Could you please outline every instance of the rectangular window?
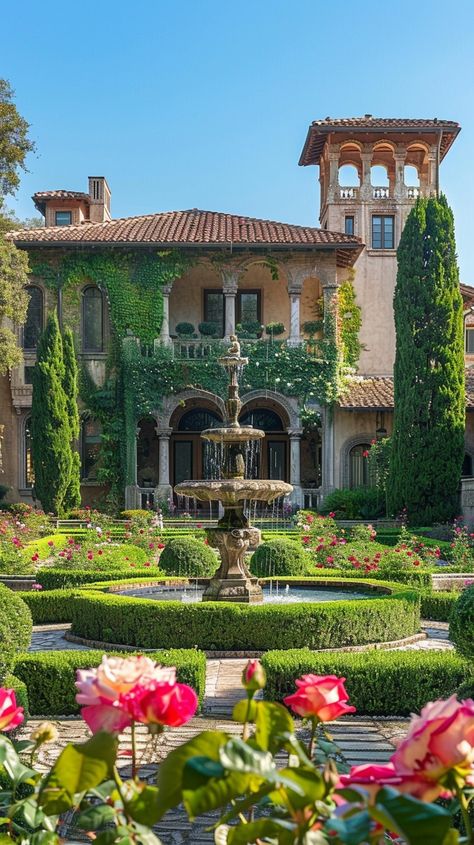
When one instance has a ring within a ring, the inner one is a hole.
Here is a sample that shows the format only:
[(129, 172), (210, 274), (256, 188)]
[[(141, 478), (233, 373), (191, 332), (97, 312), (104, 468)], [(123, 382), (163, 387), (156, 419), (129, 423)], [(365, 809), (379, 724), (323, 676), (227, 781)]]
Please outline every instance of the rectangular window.
[(221, 291), (215, 290), (204, 290), (204, 321), (217, 323), (218, 329), (218, 334), (223, 337), (224, 331), (224, 295)]
[(465, 334), (465, 350), (467, 354), (474, 354), (474, 327), (472, 328), (467, 328)]
[(246, 323), (261, 323), (261, 290), (248, 290), (238, 292), (236, 306), (236, 322), (241, 324)]
[(372, 249), (394, 249), (394, 215), (372, 215)]
[(354, 216), (350, 215), (352, 216), (345, 216), (345, 234), (350, 235), (354, 235)]
[(91, 418), (83, 422), (82, 429), (82, 443), (81, 466), (81, 479), (86, 480), (96, 480), (99, 467), (100, 456), (101, 436), (101, 424)]
[(72, 221), (72, 211), (55, 211), (55, 225), (60, 226), (71, 225)]

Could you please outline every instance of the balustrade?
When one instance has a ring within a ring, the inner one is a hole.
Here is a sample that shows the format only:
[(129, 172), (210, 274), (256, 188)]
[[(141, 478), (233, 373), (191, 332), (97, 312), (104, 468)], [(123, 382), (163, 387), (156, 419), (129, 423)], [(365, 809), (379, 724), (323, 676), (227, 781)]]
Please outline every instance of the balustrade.
[(346, 200), (349, 199), (358, 199), (359, 195), (359, 188), (357, 187), (347, 186), (349, 187), (340, 187), (340, 199)]
[(388, 199), (390, 196), (390, 191), (389, 187), (383, 186), (373, 186), (372, 192), (374, 199)]
[(407, 189), (407, 195), (409, 199), (416, 199), (421, 196), (421, 191), (419, 186), (408, 186)]

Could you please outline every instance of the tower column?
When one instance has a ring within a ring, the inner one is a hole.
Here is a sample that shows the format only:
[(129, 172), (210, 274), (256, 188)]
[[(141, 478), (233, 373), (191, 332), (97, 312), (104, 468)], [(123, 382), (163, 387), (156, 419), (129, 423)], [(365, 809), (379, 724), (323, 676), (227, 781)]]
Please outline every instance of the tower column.
[(331, 145), (328, 152), (329, 166), (328, 202), (333, 202), (339, 198), (339, 172), (340, 149), (338, 145)]
[(222, 287), (224, 295), (224, 337), (225, 341), (229, 341), (230, 337), (235, 334), (236, 320), (236, 298), (238, 290), (238, 282), (240, 277), (244, 271), (243, 268), (230, 266), (221, 268)]
[(406, 150), (400, 150), (394, 153), (395, 171), (395, 178), (394, 195), (396, 199), (402, 199), (406, 193), (406, 189), (404, 179), (404, 170), (406, 158)]
[(323, 410), (322, 447), (322, 490), (324, 497), (335, 488), (334, 445), (334, 424), (333, 409), (326, 407)]
[(360, 200), (368, 200), (372, 199), (371, 170), (373, 155), (373, 149), (365, 150), (360, 154), (362, 167), (362, 174), (360, 194)]

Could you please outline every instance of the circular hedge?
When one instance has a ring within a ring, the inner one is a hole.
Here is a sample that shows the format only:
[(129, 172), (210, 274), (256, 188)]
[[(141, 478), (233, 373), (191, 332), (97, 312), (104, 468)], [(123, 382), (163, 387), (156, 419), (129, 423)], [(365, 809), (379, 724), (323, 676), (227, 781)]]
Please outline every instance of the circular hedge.
[(465, 657), (472, 659), (474, 656), (474, 585), (463, 591), (453, 607), (450, 618), (449, 636), (459, 653)]
[(0, 584), (0, 683), (2, 683), (14, 660), (15, 654), (27, 650), (31, 642), (32, 624), (32, 619), (30, 611), (25, 602), (10, 589)]
[[(208, 651), (217, 650), (260, 651), (308, 647), (312, 650), (343, 647), (402, 639), (419, 632), (420, 608), (418, 596), (413, 592), (394, 592), (381, 598), (345, 601), (250, 605), (243, 603), (219, 602), (185, 603), (174, 601), (159, 601), (88, 591), (74, 593), (68, 601), (72, 624), (72, 634), (97, 642), (104, 642), (104, 631), (108, 631), (107, 642), (148, 649), (197, 647)], [(337, 586), (354, 586), (354, 582), (341, 582)], [(377, 593), (377, 587), (367, 582), (369, 588)], [(328, 584), (314, 579), (313, 583)], [(358, 590), (363, 582), (357, 581)]]
[(205, 577), (212, 576), (218, 567), (217, 557), (210, 547), (198, 540), (191, 538), (175, 538), (168, 542), (161, 554), (159, 562), (160, 569), (170, 575), (196, 577)]
[(274, 539), (260, 545), (252, 556), (250, 563), (250, 572), (257, 577), (294, 576), (307, 574), (309, 561), (307, 554), (299, 544), (293, 541), (284, 539)]

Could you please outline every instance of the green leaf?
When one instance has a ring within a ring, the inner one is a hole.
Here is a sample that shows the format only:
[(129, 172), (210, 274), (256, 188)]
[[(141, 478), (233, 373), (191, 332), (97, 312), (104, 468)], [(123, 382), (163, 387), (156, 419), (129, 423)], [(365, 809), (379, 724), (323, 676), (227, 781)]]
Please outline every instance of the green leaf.
[(77, 820), (77, 826), (86, 831), (94, 831), (115, 819), (115, 813), (112, 806), (104, 804), (90, 807), (81, 813)]
[(112, 845), (117, 839), (117, 829), (109, 829), (99, 833), (94, 841), (94, 845)]
[(233, 827), (228, 831), (227, 840), (228, 845), (253, 845), (258, 838), (265, 837), (278, 837), (277, 841), (282, 845), (292, 845), (296, 828), (295, 824), (284, 820), (274, 819), (262, 819), (246, 824), (242, 824), (237, 827)]
[(287, 734), (294, 732), (294, 725), (293, 720), (286, 708), (279, 704), (261, 701), (257, 702), (255, 719), (256, 727), (256, 733), (255, 738), (259, 746), (264, 750), (274, 753), (280, 749), (285, 743)]
[(171, 752), (159, 766), (157, 780), (159, 791), (157, 802), (157, 821), (163, 816), (166, 811), (178, 805), (182, 800), (182, 783), (184, 767), (188, 760), (196, 756), (206, 756), (219, 762), (219, 750), (228, 740), (228, 735), (222, 732), (214, 731), (205, 731)]
[(153, 786), (149, 786), (141, 782), (137, 783), (128, 780), (124, 785), (123, 789), (125, 796), (124, 806), (129, 815), (139, 824), (146, 825), (150, 827), (156, 823), (160, 817), (158, 806), (158, 799), (159, 791), (157, 787)]
[(278, 772), (279, 777), (291, 793), (287, 803), (282, 796), (281, 791), (271, 794), (270, 798), (274, 803), (286, 805), (290, 804), (293, 808), (298, 809), (322, 800), (325, 796), (327, 788), (320, 773), (316, 770), (306, 770), (302, 768), (284, 768)]
[(368, 810), (364, 810), (348, 818), (334, 818), (327, 822), (325, 829), (330, 835), (334, 832), (336, 832), (340, 841), (344, 845), (356, 845), (369, 840), (369, 835), (372, 822)]
[(410, 796), (401, 794), (392, 788), (385, 787), (378, 792), (375, 807), (369, 807), (370, 815), (382, 824), (389, 830), (397, 833), (404, 838), (409, 845), (442, 845), (451, 824), (451, 814), (446, 810), (434, 804), (425, 803)]
[(73, 805), (74, 795), (95, 788), (112, 775), (119, 741), (113, 736), (102, 732), (96, 734), (84, 744), (66, 746), (47, 777), (40, 793), (39, 802), (47, 814), (54, 814), (63, 812)]
[(29, 840), (30, 845), (60, 845), (61, 841), (60, 837), (52, 831), (45, 831), (41, 830), (34, 833)]
[(185, 771), (188, 769), (193, 769), (205, 778), (217, 777), (218, 778), (226, 776), (226, 771), (220, 763), (203, 756), (192, 757), (186, 764)]
[(247, 796), (240, 801), (235, 802), (229, 811), (223, 815), (220, 820), (220, 823), (224, 823), (237, 817), (240, 813), (244, 813), (252, 807), (258, 805), (261, 800), (271, 793), (274, 789), (274, 783), (265, 783), (256, 791)]
[(200, 770), (193, 766), (194, 758), (187, 763), (183, 771), (182, 792), (184, 806), (191, 820), (199, 815), (209, 812), (214, 809), (227, 806), (229, 802), (251, 791), (253, 775), (233, 771), (229, 773), (222, 768), (222, 774), (217, 777), (208, 777)]
[(447, 834), (443, 841), (443, 845), (459, 845), (460, 839), (460, 835), (458, 830), (454, 829), (450, 829)]
[(243, 724), (246, 722), (254, 722), (257, 708), (257, 702), (254, 700), (242, 699), (234, 706), (232, 714), (232, 719), (237, 722)]
[(15, 786), (31, 778), (37, 777), (37, 773), (33, 770), (23, 765), (12, 743), (5, 737), (0, 734), (0, 762), (3, 766), (8, 776), (13, 782)]
[(276, 771), (276, 765), (271, 753), (262, 751), (252, 747), (240, 738), (233, 738), (220, 748), (220, 762), (226, 769), (243, 773), (255, 774), (263, 778)]

